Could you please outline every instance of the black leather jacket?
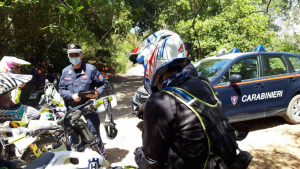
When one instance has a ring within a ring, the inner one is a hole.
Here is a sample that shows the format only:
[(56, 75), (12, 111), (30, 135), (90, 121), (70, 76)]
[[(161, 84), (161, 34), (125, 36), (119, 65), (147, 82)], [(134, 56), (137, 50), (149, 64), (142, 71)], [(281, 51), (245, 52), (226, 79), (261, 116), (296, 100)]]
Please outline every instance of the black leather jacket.
[[(143, 131), (142, 135), (143, 141), (143, 147), (137, 148), (135, 152), (135, 160), (139, 167), (143, 169), (146, 168), (170, 168), (195, 169), (202, 168), (208, 155), (208, 144), (206, 135), (196, 115), (188, 108), (169, 94), (160, 91), (152, 94), (147, 101), (145, 105)], [(215, 104), (216, 100), (215, 100), (210, 88), (205, 83), (198, 79), (186, 77), (188, 78), (173, 81), (170, 86), (177, 86), (184, 89), (200, 99), (211, 104)]]

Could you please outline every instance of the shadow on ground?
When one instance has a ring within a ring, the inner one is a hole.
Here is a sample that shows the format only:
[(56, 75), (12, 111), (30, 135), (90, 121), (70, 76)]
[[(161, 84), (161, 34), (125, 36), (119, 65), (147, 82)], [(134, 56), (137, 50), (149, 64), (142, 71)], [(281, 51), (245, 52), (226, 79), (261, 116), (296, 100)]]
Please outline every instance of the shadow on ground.
[[(109, 148), (111, 149), (106, 149), (105, 151), (107, 155), (107, 159), (111, 164), (114, 163), (121, 162), (126, 156), (129, 152), (130, 151), (122, 149), (116, 148)], [(110, 158), (110, 157), (114, 157), (115, 158)]]
[(259, 150), (251, 151), (250, 152), (254, 157), (248, 168), (251, 169), (295, 169), (299, 169), (300, 165), (299, 154), (291, 154), (288, 152), (277, 151), (276, 149), (272, 151)]
[(271, 117), (265, 118), (252, 120), (240, 122), (250, 127), (252, 129), (249, 131), (254, 131), (259, 130), (266, 129), (278, 126), (285, 125), (293, 125), (295, 124), (291, 124), (285, 121), (283, 117), (277, 116), (273, 116), (275, 117)]
[(298, 169), (300, 165), (300, 138), (299, 125), (287, 123), (283, 118), (278, 116), (241, 122), (247, 125), (252, 129), (246, 139), (239, 144), (253, 155), (253, 159), (248, 168), (251, 169)]

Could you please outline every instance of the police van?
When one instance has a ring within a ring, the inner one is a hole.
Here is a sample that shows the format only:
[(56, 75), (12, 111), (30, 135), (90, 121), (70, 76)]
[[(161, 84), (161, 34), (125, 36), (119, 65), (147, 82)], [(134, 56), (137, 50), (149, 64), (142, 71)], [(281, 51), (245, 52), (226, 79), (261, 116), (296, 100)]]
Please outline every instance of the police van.
[(257, 46), (253, 52), (241, 52), (236, 47), (229, 52), (223, 50), (214, 56), (208, 57), (194, 64), (197, 70), (199, 76), (207, 77), (218, 94), (222, 103), (223, 109), (230, 122), (234, 122), (274, 116), (278, 115), (283, 116), (286, 121), (293, 123), (300, 123), (300, 55), (295, 53), (275, 52), (266, 52), (263, 46)]

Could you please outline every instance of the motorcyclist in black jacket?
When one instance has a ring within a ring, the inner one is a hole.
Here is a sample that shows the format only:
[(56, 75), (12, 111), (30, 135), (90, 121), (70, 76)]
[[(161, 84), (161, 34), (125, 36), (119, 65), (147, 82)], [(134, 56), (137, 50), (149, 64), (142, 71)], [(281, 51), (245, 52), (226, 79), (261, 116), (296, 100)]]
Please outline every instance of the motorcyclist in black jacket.
[(47, 64), (47, 59), (40, 57), (42, 58), (38, 58), (37, 67), (35, 67), (32, 74), (33, 75), (32, 84), (36, 86), (36, 90), (43, 90), (45, 85), (45, 79), (51, 80), (49, 81), (52, 82), (56, 79), (58, 80), (58, 77), (55, 76), (48, 72), (48, 70), (46, 69), (48, 62)]
[(174, 32), (165, 30), (161, 30), (149, 36), (140, 46), (138, 51), (137, 62), (144, 64), (146, 70), (144, 78), (144, 82), (145, 88), (151, 95), (146, 102), (143, 115), (144, 123), (142, 136), (143, 140), (143, 146), (135, 149), (135, 161), (140, 168), (165, 168), (194, 169), (203, 168), (208, 152), (208, 141), (204, 131), (197, 117), (192, 111), (179, 101), (172, 96), (160, 91), (164, 87), (177, 86), (184, 89), (200, 99), (210, 104), (214, 104), (215, 100), (210, 88), (202, 81), (194, 77), (189, 77), (186, 72), (181, 71), (190, 62), (185, 54), (181, 38)]

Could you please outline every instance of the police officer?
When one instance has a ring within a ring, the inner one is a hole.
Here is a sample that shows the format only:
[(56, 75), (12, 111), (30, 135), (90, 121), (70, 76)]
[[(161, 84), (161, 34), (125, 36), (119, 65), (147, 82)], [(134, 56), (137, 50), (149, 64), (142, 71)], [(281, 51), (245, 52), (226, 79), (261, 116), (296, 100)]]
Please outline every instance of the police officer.
[[(69, 60), (72, 64), (63, 69), (62, 74), (59, 85), (59, 91), (60, 95), (64, 98), (66, 104), (69, 110), (74, 110), (74, 106), (75, 107), (84, 103), (89, 99), (94, 98), (100, 96), (105, 90), (106, 85), (104, 83), (102, 74), (98, 71), (96, 67), (90, 64), (86, 63), (82, 61), (83, 57), (83, 53), (81, 47), (77, 44), (67, 44), (67, 51)], [(85, 115), (88, 125), (90, 131), (96, 138), (99, 146), (104, 156), (105, 156), (105, 150), (100, 135), (100, 129), (99, 131), (100, 121), (98, 113), (91, 113), (86, 115)], [(82, 98), (78, 96), (79, 91), (88, 90), (95, 90), (95, 93), (86, 95), (86, 98)]]

